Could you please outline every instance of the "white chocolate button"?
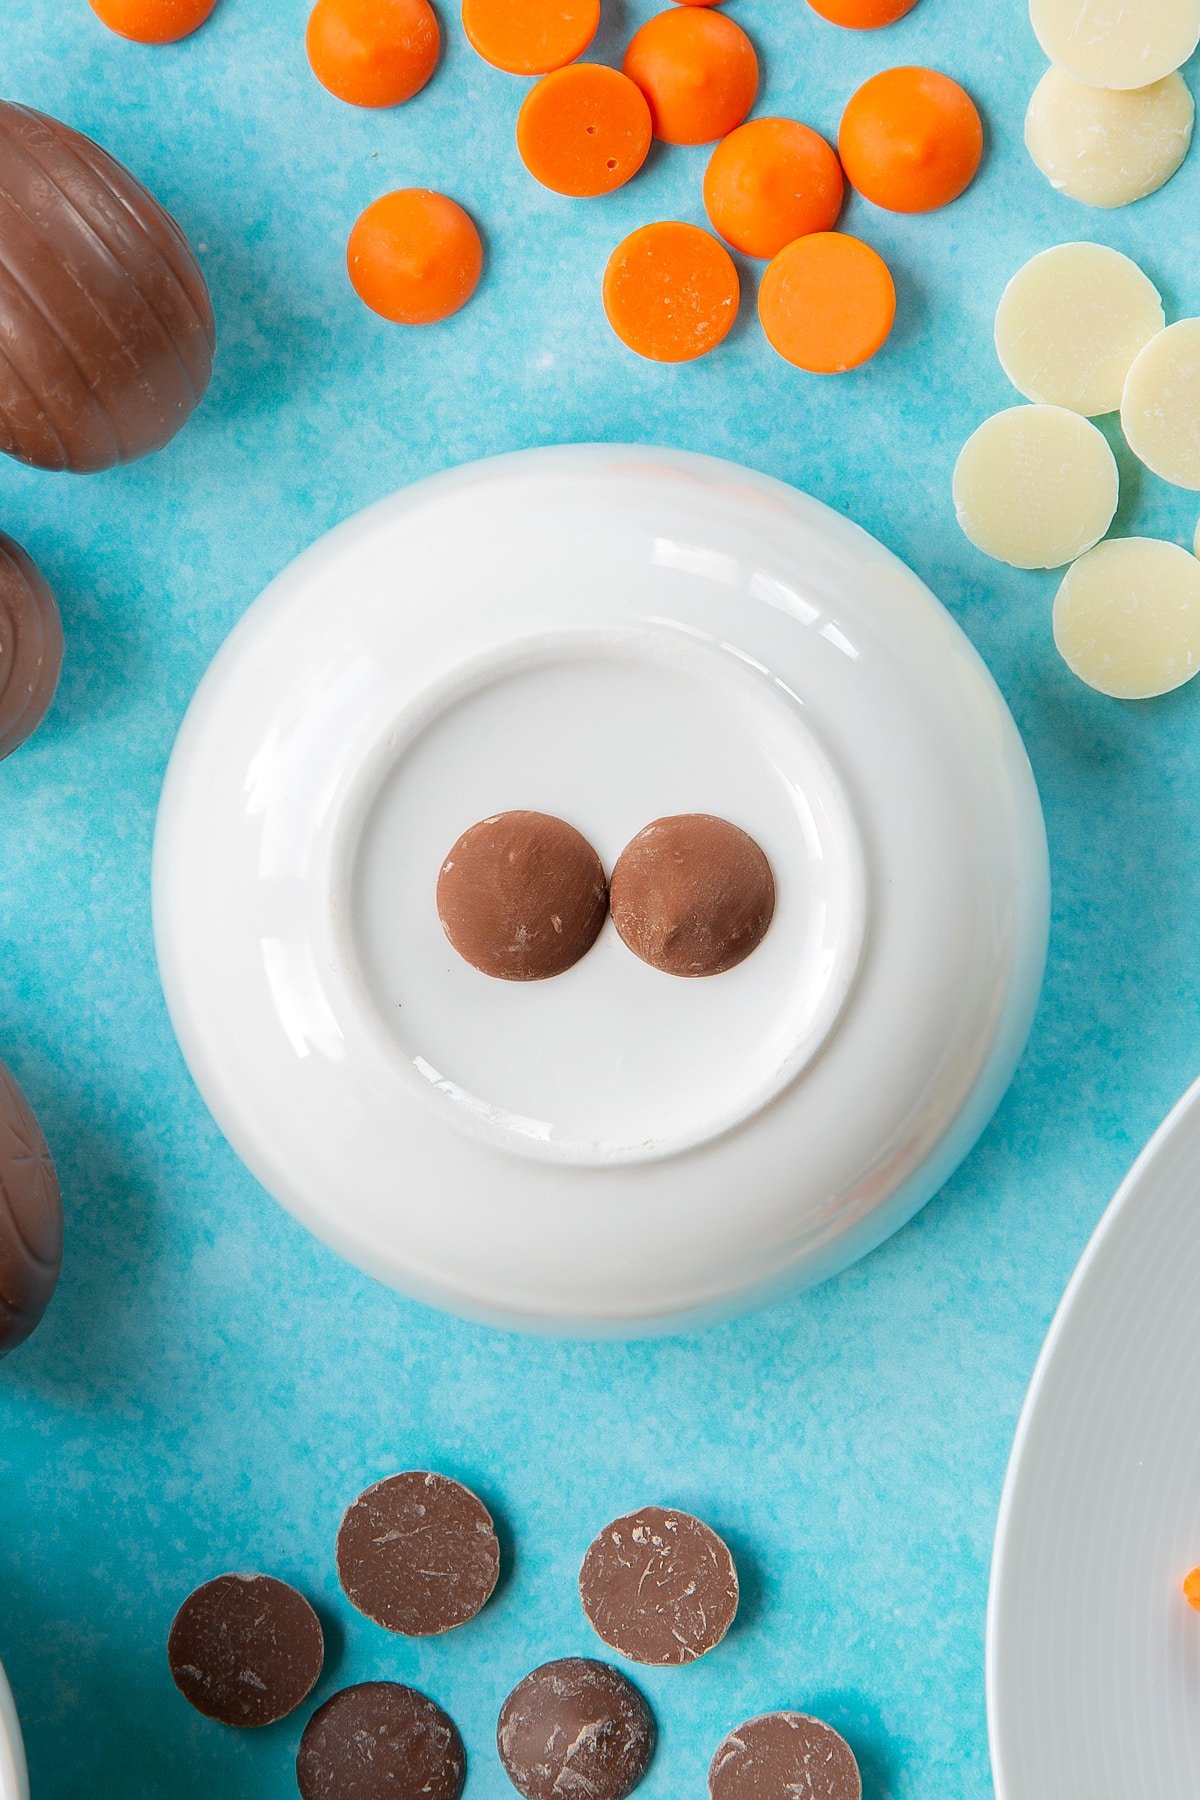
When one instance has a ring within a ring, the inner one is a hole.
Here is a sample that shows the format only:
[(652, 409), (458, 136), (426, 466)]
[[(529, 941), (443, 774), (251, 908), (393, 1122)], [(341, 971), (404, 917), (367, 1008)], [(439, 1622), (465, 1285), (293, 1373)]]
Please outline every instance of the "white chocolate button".
[(1036, 36), (1049, 59), (1083, 82), (1102, 88), (1125, 89), (1145, 87), (1182, 67), (1200, 42), (1200, 0), (1030, 0), (1030, 16)]
[(1150, 470), (1178, 487), (1200, 491), (1200, 317), (1177, 322), (1153, 338), (1137, 356), (1127, 376), (1121, 407), (1121, 424), (1132, 451)]
[(1158, 190), (1176, 173), (1187, 153), (1192, 137), (1195, 109), (1191, 91), (1177, 72), (1143, 88), (1121, 91), (1088, 86), (1058, 67), (1048, 69), (1035, 91), (1026, 118), (1025, 141), (1033, 161), (1054, 188), (1073, 199), (1098, 208), (1121, 208)]
[(1119, 490), (1118, 470), (1111, 449), (1099, 429), (1077, 414), (1056, 406), (1018, 406), (991, 417), (976, 430), (961, 451), (954, 473), (953, 490), (958, 523), (971, 542), (990, 556), (1020, 568), (1054, 568), (1074, 560), (1103, 537), (1115, 515)]
[(1088, 685), (1109, 696), (1126, 699), (1147, 698), (1173, 690), (1191, 679), (1200, 668), (1200, 561), (1177, 545), (1145, 537), (1105, 541), (1074, 564), (1063, 579), (1053, 608), (1054, 641), (1070, 669)]
[(1003, 293), (995, 320), (995, 342), (1001, 365), (1014, 386), (1029, 399), (1065, 407), (1091, 418), (1116, 411), (1120, 406), (1126, 377), (1138, 352), (1163, 329), (1165, 318), (1158, 290), (1132, 260), (1106, 245), (1070, 242), (1037, 254), (1015, 274)]

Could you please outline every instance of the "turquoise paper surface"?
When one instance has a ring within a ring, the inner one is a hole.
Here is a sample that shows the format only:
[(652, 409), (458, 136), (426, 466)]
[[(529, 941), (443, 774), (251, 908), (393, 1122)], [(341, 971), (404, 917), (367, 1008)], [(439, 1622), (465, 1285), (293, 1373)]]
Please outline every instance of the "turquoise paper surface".
[[(31, 1344), (0, 1365), (0, 1647), (26, 1727), (34, 1800), (272, 1800), (294, 1793), (293, 1757), (306, 1712), (264, 1733), (235, 1735), (193, 1714), (170, 1683), (164, 1644), (175, 1607), (194, 1584), (225, 1569), (263, 1569), (296, 1581), (319, 1605), (330, 1639), (319, 1700), (350, 1680), (390, 1676), (425, 1688), (459, 1720), (470, 1752), (468, 1800), (511, 1794), (492, 1747), (496, 1713), (510, 1686), (540, 1660), (599, 1649), (577, 1605), (577, 1565), (596, 1528), (633, 1505), (664, 1500), (698, 1512), (729, 1537), (744, 1576), (743, 1612), (722, 1650), (690, 1670), (639, 1673), (662, 1730), (644, 1800), (697, 1797), (720, 1736), (747, 1715), (785, 1704), (819, 1712), (847, 1733), (862, 1761), (867, 1800), (918, 1800), (989, 1792), (982, 1651), (991, 1535), (1013, 1426), (1041, 1338), (1070, 1271), (1122, 1170), (1200, 1064), (1196, 896), (1200, 867), (1200, 691), (1126, 708), (1077, 686), (1056, 658), (1049, 630), (1054, 580), (989, 564), (957, 532), (948, 490), (956, 450), (984, 415), (1015, 400), (991, 349), (991, 317), (1006, 279), (1033, 251), (1079, 236), (1128, 250), (1162, 287), (1171, 317), (1200, 311), (1200, 156), (1156, 198), (1110, 215), (1056, 197), (1025, 157), (1022, 114), (1043, 63), (1019, 0), (929, 0), (881, 34), (841, 33), (796, 0), (730, 0), (764, 60), (760, 111), (793, 114), (833, 136), (845, 98), (879, 67), (927, 62), (963, 80), (985, 111), (988, 160), (970, 194), (943, 214), (902, 219), (853, 200), (844, 221), (888, 257), (899, 284), (899, 325), (884, 354), (860, 373), (821, 381), (781, 363), (758, 331), (749, 268), (741, 323), (717, 354), (682, 369), (641, 363), (612, 338), (598, 298), (607, 253), (629, 229), (655, 217), (700, 220), (705, 150), (656, 150), (641, 177), (609, 200), (568, 203), (535, 186), (517, 159), (512, 129), (524, 86), (479, 62), (444, 5), (445, 59), (430, 87), (405, 108), (377, 115), (343, 107), (315, 84), (303, 56), (304, 0), (221, 0), (208, 26), (178, 47), (138, 48), (108, 34), (82, 0), (34, 0), (7, 9), (0, 41), (3, 91), (93, 134), (179, 216), (211, 281), (221, 343), (207, 403), (166, 453), (126, 470), (82, 481), (0, 466), (0, 523), (34, 554), (60, 594), (69, 656), (49, 723), (0, 773), (0, 1050), (36, 1105), (60, 1169), (67, 1209), (67, 1263), (55, 1306)], [(640, 440), (729, 456), (797, 484), (858, 519), (926, 577), (987, 658), (1026, 737), (1046, 807), (1057, 894), (1048, 984), (1028, 1055), (994, 1125), (948, 1189), (898, 1239), (833, 1284), (770, 1312), (690, 1338), (623, 1346), (531, 1341), (452, 1321), (405, 1302), (338, 1262), (260, 1191), (213, 1128), (177, 1053), (154, 974), (148, 860), (159, 785), (181, 714), (211, 655), (266, 581), (323, 530), (410, 479), (495, 451), (579, 439)], [(369, 1481), (409, 1465), (440, 1468), (477, 1486), (502, 1521), (508, 1573), (496, 1601), (468, 1628), (425, 1644), (393, 1638), (354, 1613), (337, 1589), (332, 1544), (343, 1506)], [(471, 207), (487, 234), (487, 275), (475, 302), (448, 324), (411, 334), (372, 317), (348, 290), (343, 245), (358, 211), (389, 187), (441, 186)], [(1191, 542), (1198, 502), (1145, 474), (1123, 453), (1120, 528)], [(607, 0), (597, 55), (613, 60), (651, 5)]]

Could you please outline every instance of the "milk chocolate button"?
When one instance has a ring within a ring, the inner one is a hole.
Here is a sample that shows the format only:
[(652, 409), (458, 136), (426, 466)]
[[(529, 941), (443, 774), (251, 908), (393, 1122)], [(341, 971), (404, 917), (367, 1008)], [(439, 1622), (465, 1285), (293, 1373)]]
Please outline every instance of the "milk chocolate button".
[(135, 178), (87, 137), (23, 105), (0, 103), (0, 449), (35, 467), (83, 472), (104, 469), (159, 449), (183, 426), (207, 388), (214, 350), (213, 314), (204, 278), (178, 225)]
[(262, 1727), (282, 1719), (304, 1701), (319, 1679), (324, 1657), (323, 1633), (317, 1615), (304, 1597), (289, 1585), (270, 1576), (225, 1574), (204, 1584), (183, 1601), (169, 1634), (168, 1657), (172, 1675), (181, 1693), (202, 1714), (229, 1726)]
[(466, 1758), (461, 1736), (450, 1717), (428, 1697), (406, 1686), (389, 1682), (370, 1682), (340, 1690), (316, 1711), (305, 1729), (297, 1757), (296, 1774), (302, 1800), (458, 1800), (465, 1782)]
[(27, 553), (11, 538), (0, 531), (0, 760), (4, 759), (32, 734), (49, 710), (58, 682), (64, 652), (60, 615), (52, 591)]
[(660, 818), (644, 828), (624, 849), (613, 872), (610, 893), (611, 914), (620, 936), (633, 953), (656, 969), (680, 977), (714, 976), (736, 967), (760, 944), (772, 920), (775, 904), (775, 884), (768, 860), (757, 842), (733, 823), (710, 815), (694, 814)]
[(436, 889), (437, 909), (447, 938), (462, 957), (486, 975), (512, 981), (534, 981), (560, 975), (581, 959), (592, 946), (605, 920), (608, 890), (603, 867), (595, 850), (576, 829), (561, 819), (538, 812), (512, 811), (490, 817), (469, 828), (456, 842), (442, 866)]
[(706, 1524), (687, 1514), (651, 1506), (616, 1520), (601, 1532), (587, 1552), (579, 1578), (583, 1609), (602, 1640), (631, 1660), (661, 1666), (678, 1666), (698, 1659), (720, 1643), (736, 1616), (739, 1594), (737, 1573), (728, 1547)]
[(63, 1235), (61, 1199), (55, 1172), (44, 1137), (20, 1087), (6, 1068), (0, 1063), (0, 1357), (25, 1341), (39, 1323), (53, 1294), (61, 1267)]
[(490, 1598), (499, 1575), (499, 1547), (490, 1513), (477, 1497), (458, 1482), (433, 1472), (411, 1471), (392, 1476), (367, 1489), (346, 1512), (337, 1538), (337, 1572), (348, 1598), (360, 1612), (391, 1631), (412, 1637), (440, 1634), (473, 1618)]
[(756, 1717), (729, 1734), (719, 1747), (710, 1766), (708, 1783), (711, 1800), (791, 1800), (802, 1795), (804, 1800), (862, 1800), (862, 1783), (856, 1759), (845, 1740), (824, 1722), (795, 1712), (779, 1712)]
[(509, 1695), (500, 1714), (497, 1735), (498, 1754), (508, 1776), (525, 1800), (622, 1800), (640, 1783), (652, 1759), (656, 1735), (653, 1717), (643, 1696), (622, 1674), (604, 1663), (571, 1657), (543, 1665), (524, 1679)]

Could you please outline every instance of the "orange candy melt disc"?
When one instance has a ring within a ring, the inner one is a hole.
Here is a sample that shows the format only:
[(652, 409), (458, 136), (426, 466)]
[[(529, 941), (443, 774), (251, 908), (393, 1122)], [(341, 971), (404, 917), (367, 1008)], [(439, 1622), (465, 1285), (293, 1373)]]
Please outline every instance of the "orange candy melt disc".
[(483, 251), (478, 230), (467, 212), (449, 197), (426, 189), (406, 189), (387, 194), (368, 207), (352, 228), (347, 249), (347, 268), (354, 289), (369, 308), (391, 321), (415, 326), (440, 321), (460, 309), (476, 290), (482, 271)]
[(88, 0), (94, 13), (111, 31), (131, 41), (147, 44), (161, 44), (180, 40), (198, 29), (210, 17), (217, 0)]
[(665, 221), (645, 225), (626, 238), (612, 253), (604, 275), (603, 302), (610, 326), (626, 346), (647, 359), (678, 364), (702, 356), (724, 340), (737, 315), (740, 289), (736, 267), (723, 245), (703, 229), (684, 222)]
[(829, 22), (846, 28), (872, 30), (894, 23), (911, 11), (918, 0), (809, 0), (810, 6), (819, 16)]
[(384, 108), (404, 103), (426, 85), (436, 66), (441, 43), (437, 19), (427, 0), (317, 0), (310, 15), (306, 35), (306, 49), (313, 72), (324, 87), (346, 103), (368, 108)]
[(624, 57), (623, 71), (639, 86), (650, 104), (654, 135), (665, 142), (682, 145), (712, 142), (727, 135), (745, 119), (756, 98), (759, 71), (754, 47), (744, 31), (726, 15), (685, 4), (651, 18), (633, 37)]
[(1184, 1580), (1183, 1589), (1184, 1596), (1190, 1606), (1200, 1613), (1200, 1566), (1191, 1571)]
[(768, 258), (801, 235), (832, 230), (841, 209), (844, 187), (841, 165), (831, 146), (818, 134), (796, 120), (765, 118), (747, 122), (718, 143), (704, 178), (704, 204), (711, 224), (728, 243), (746, 255)]
[(830, 232), (805, 236), (788, 245), (772, 260), (763, 277), (759, 295), (759, 316), (769, 343), (782, 357), (808, 372), (826, 374), (846, 372), (866, 362), (884, 345), (894, 321), (896, 302), (894, 283), (885, 262), (872, 248), (848, 234)]
[(839, 150), (848, 181), (865, 197), (885, 209), (902, 213), (922, 213), (937, 209), (956, 199), (972, 181), (981, 161), (984, 140), (981, 118), (970, 96), (955, 81), (936, 71), (913, 66), (886, 70), (867, 81), (852, 97), (844, 112), (839, 137)]
[(507, 73), (526, 76), (542, 75), (564, 66), (583, 54), (596, 34), (600, 18), (600, 0), (462, 0), (462, 22), (468, 39), (481, 58)]
[(639, 88), (621, 72), (603, 65), (576, 63), (543, 77), (530, 91), (522, 105), (517, 122), (517, 148), (526, 167), (537, 180), (555, 192), (572, 197), (594, 197), (614, 191), (634, 176), (644, 163), (652, 137), (649, 107)]

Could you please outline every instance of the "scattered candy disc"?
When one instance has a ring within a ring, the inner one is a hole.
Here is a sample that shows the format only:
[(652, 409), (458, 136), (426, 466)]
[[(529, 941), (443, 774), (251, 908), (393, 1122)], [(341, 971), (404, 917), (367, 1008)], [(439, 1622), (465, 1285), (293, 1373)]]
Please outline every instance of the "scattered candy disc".
[(738, 1576), (728, 1546), (706, 1525), (689, 1514), (653, 1507), (619, 1518), (600, 1532), (586, 1554), (579, 1579), (583, 1609), (601, 1639), (632, 1661), (658, 1666), (679, 1666), (697, 1660), (721, 1643), (736, 1615), (739, 1596)]
[(831, 231), (842, 207), (844, 184), (840, 163), (833, 149), (819, 134), (795, 120), (762, 117), (741, 125), (716, 146), (706, 172), (703, 191), (705, 208), (714, 229), (736, 249), (750, 256), (770, 258), (795, 238), (815, 232)]
[(482, 273), (483, 249), (478, 230), (467, 212), (449, 197), (426, 189), (406, 189), (384, 195), (365, 210), (351, 231), (347, 249), (347, 268), (353, 287), (365, 304), (386, 319), (408, 325), (423, 325), (443, 320), (463, 307), (475, 291)]
[(527, 94), (517, 119), (518, 152), (531, 175), (554, 192), (573, 197), (592, 197), (612, 192), (630, 180), (644, 164), (652, 136), (649, 106), (639, 87), (620, 71), (598, 64), (576, 63), (545, 76)]
[(440, 33), (437, 18), (427, 0), (316, 0), (307, 24), (306, 49), (312, 70), (321, 84), (342, 101), (366, 108), (385, 108), (404, 103), (426, 85), (439, 61)]
[(1191, 680), (1200, 668), (1200, 561), (1178, 545), (1144, 537), (1108, 540), (1077, 561), (1064, 577), (1054, 604), (1053, 623), (1056, 646), (1073, 673), (1094, 689), (1113, 698), (1143, 699), (1169, 692)]
[(937, 71), (912, 66), (886, 70), (867, 81), (852, 97), (844, 111), (839, 136), (839, 150), (848, 181), (859, 193), (882, 208), (901, 213), (924, 213), (943, 207), (958, 197), (975, 177), (983, 154), (983, 128), (975, 103), (960, 85)]
[(759, 315), (767, 340), (782, 357), (809, 372), (826, 374), (846, 372), (866, 362), (884, 345), (893, 325), (896, 306), (895, 287), (886, 263), (870, 246), (847, 234), (831, 232), (808, 235), (785, 247), (771, 262), (761, 282), (758, 300)]
[(349, 1687), (333, 1695), (313, 1715), (304, 1732), (295, 1764), (301, 1800), (459, 1800), (466, 1777), (466, 1755), (459, 1731), (445, 1712), (423, 1694), (397, 1683), (377, 1681)]
[(1050, 67), (1035, 90), (1026, 116), (1025, 143), (1035, 164), (1055, 189), (1094, 208), (1123, 207), (1158, 190), (1175, 174), (1185, 158), (1192, 139), (1195, 105), (1186, 82), (1176, 72), (1141, 89), (1119, 91), (1086, 86), (1062, 69)]
[(449, 942), (473, 966), (490, 977), (514, 981), (544, 980), (565, 973), (590, 950), (603, 925), (607, 909), (607, 880), (597, 852), (572, 825), (548, 814), (516, 810), (485, 819), (461, 834), (439, 872), (436, 894), (439, 917)]
[(1001, 365), (1013, 385), (1030, 400), (1062, 406), (1091, 418), (1119, 409), (1127, 374), (1139, 351), (1162, 330), (1165, 321), (1160, 294), (1134, 261), (1105, 245), (1083, 242), (1060, 245), (1037, 255), (1015, 274), (1002, 295), (995, 321), (995, 342)]
[(759, 74), (757, 58), (749, 37), (731, 18), (710, 10), (682, 5), (652, 17), (632, 38), (624, 57), (623, 70), (642, 90), (650, 105), (654, 135), (665, 142), (681, 145), (705, 144), (724, 137), (744, 121), (756, 98)]
[(1200, 317), (1176, 322), (1154, 337), (1137, 356), (1129, 371), (1121, 404), (1121, 423), (1131, 450), (1147, 467), (1167, 481), (1182, 488), (1200, 491)]
[(478, 1498), (455, 1480), (425, 1471), (410, 1471), (387, 1478), (367, 1489), (346, 1512), (336, 1541), (339, 1581), (354, 1607), (390, 1631), (409, 1636), (434, 1636), (467, 1622), (479, 1612), (493, 1593), (499, 1573), (499, 1548), (491, 1516)]
[(543, 1665), (526, 1677), (506, 1699), (498, 1720), (497, 1745), (500, 1759), (510, 1780), (525, 1800), (566, 1800), (567, 1795), (589, 1800), (623, 1800), (640, 1783), (652, 1759), (656, 1735), (653, 1717), (643, 1696), (623, 1675), (603, 1662), (571, 1657)]
[(88, 0), (94, 13), (111, 31), (132, 41), (147, 44), (160, 44), (177, 41), (196, 31), (210, 17), (217, 0)]
[(624, 344), (645, 358), (667, 363), (681, 363), (707, 354), (725, 338), (737, 315), (740, 289), (736, 267), (724, 246), (708, 233), (688, 223), (665, 221), (642, 226), (619, 244), (608, 261), (603, 284), (603, 301), (609, 324)]
[(712, 977), (738, 966), (762, 942), (775, 911), (775, 884), (768, 860), (755, 840), (730, 821), (708, 815), (696, 814), (661, 818), (646, 826), (623, 850), (612, 872), (609, 905), (618, 934), (635, 955), (659, 971), (681, 977)]
[(894, 23), (911, 11), (918, 0), (808, 0), (812, 10), (827, 21), (847, 28), (872, 30)]
[(1183, 1589), (1184, 1596), (1190, 1606), (1196, 1611), (1200, 1611), (1200, 1566), (1190, 1571), (1184, 1580)]
[(462, 21), (467, 38), (483, 60), (510, 74), (526, 76), (544, 75), (575, 60), (587, 49), (599, 28), (601, 0), (463, 0)]
[(708, 1781), (710, 1800), (788, 1800), (793, 1795), (804, 1800), (862, 1800), (862, 1784), (858, 1764), (847, 1742), (824, 1722), (796, 1712), (777, 1712), (752, 1719), (729, 1734), (719, 1747), (710, 1766)]
[(168, 1658), (172, 1676), (182, 1695), (202, 1714), (229, 1726), (262, 1727), (284, 1718), (304, 1701), (320, 1677), (324, 1655), (323, 1633), (317, 1615), (304, 1597), (289, 1585), (270, 1576), (225, 1574), (206, 1583), (192, 1593), (177, 1612), (169, 1634)]
[(1076, 413), (1053, 406), (1017, 406), (987, 419), (969, 438), (958, 459), (953, 478), (954, 503), (960, 527), (971, 542), (989, 556), (1022, 569), (1059, 567), (1082, 555), (1105, 535), (1114, 517), (1119, 495), (1119, 476), (1112, 450), (1098, 428)]
[(1130, 0), (1114, 5), (1113, 0), (1030, 0), (1030, 16), (1035, 34), (1049, 60), (1083, 82), (1099, 88), (1141, 89), (1182, 67), (1200, 42), (1200, 0)]

